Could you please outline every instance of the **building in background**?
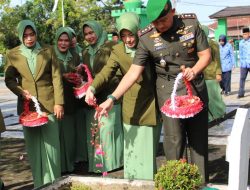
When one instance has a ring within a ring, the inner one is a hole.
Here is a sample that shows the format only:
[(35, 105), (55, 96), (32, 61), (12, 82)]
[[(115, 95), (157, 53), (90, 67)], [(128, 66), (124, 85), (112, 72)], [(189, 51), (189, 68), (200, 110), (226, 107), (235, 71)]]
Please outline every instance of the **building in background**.
[(248, 6), (244, 6), (228, 7), (221, 10), (209, 16), (210, 19), (217, 19), (217, 21), (216, 22), (209, 25), (208, 24), (210, 34), (214, 36), (215, 41), (218, 41), (220, 35), (223, 34), (227, 36), (229, 42), (230, 40), (234, 48), (235, 56), (235, 58), (236, 68), (239, 64), (239, 55), (238, 57), (239, 41), (241, 40), (242, 36), (242, 28), (246, 27), (250, 27), (250, 5)]
[(241, 32), (243, 27), (250, 27), (250, 4), (249, 6), (245, 6), (229, 7), (223, 9), (209, 16), (210, 19), (217, 19), (217, 22), (214, 23), (208, 26), (210, 27), (208, 28), (215, 29), (215, 39), (218, 41), (220, 35), (223, 34), (234, 40), (240, 40), (241, 36)]

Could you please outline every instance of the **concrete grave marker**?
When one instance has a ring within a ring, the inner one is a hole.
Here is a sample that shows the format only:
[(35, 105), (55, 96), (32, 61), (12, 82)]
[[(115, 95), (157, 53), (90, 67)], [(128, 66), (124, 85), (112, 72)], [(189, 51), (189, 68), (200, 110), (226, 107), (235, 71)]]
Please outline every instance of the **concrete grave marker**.
[(238, 108), (236, 114), (231, 133), (228, 139), (227, 149), (226, 154), (226, 159), (229, 163), (229, 173), (228, 190), (247, 190), (248, 176), (249, 158), (250, 140), (250, 123), (248, 117), (248, 109), (240, 108)]

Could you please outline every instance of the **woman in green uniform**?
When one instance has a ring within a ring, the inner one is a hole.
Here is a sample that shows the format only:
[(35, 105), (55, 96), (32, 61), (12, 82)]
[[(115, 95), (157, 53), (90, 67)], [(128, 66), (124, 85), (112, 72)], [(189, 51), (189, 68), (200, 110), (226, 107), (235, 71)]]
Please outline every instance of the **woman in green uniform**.
[(208, 38), (209, 30), (207, 26), (203, 25), (202, 28), (206, 35), (208, 39), (208, 41), (211, 51), (211, 60), (210, 64), (206, 67), (204, 71), (203, 70), (205, 81), (207, 86), (209, 102), (208, 103), (209, 112), (208, 113), (209, 122), (213, 120), (217, 119), (223, 116), (225, 113), (226, 106), (224, 102), (221, 94), (221, 90), (219, 82), (222, 80), (222, 72), (221, 68), (220, 55), (219, 44), (211, 39)]
[[(156, 144), (159, 140), (158, 136), (160, 127), (157, 127), (156, 110), (153, 83), (150, 73), (150, 68), (147, 67), (137, 82), (124, 94), (122, 107), (124, 136), (124, 178), (131, 179), (142, 179), (153, 180), (154, 174), (156, 170)], [(117, 28), (121, 39), (123, 43), (114, 46), (110, 57), (107, 63), (103, 69), (95, 78), (90, 88), (88, 89), (86, 97), (86, 103), (90, 99), (94, 99), (92, 91), (98, 91), (107, 82), (113, 77), (117, 70), (120, 70), (124, 76), (132, 64), (135, 53), (138, 40), (137, 32), (139, 28), (139, 18), (136, 13), (128, 12), (120, 16), (120, 17), (117, 21)]]
[(59, 121), (60, 140), (61, 156), (61, 169), (62, 173), (69, 172), (73, 172), (74, 168), (75, 156), (75, 135), (76, 137), (75, 130), (76, 122), (74, 114), (75, 114), (76, 102), (73, 91), (73, 83), (70, 83), (64, 75), (66, 73), (75, 72), (76, 66), (80, 63), (80, 59), (78, 55), (74, 52), (70, 51), (71, 40), (72, 36), (70, 30), (66, 27), (62, 27), (57, 30), (56, 35), (54, 49), (56, 54), (57, 60), (60, 65), (63, 82), (64, 98), (64, 115), (63, 119)]
[[(121, 118), (121, 104), (117, 102), (113, 108), (110, 112), (108, 117), (102, 117), (99, 123), (101, 126), (100, 128), (93, 125), (93, 122), (95, 110), (91, 107), (86, 108), (86, 118), (87, 138), (88, 150), (89, 168), (89, 172), (105, 172), (114, 170), (123, 166), (123, 134)], [(89, 68), (93, 77), (95, 77), (97, 73), (99, 73), (105, 64), (106, 64), (111, 52), (112, 47), (114, 44), (114, 42), (107, 42), (107, 33), (103, 31), (102, 27), (98, 22), (94, 21), (88, 21), (83, 24), (83, 31), (84, 39), (90, 44), (83, 53), (83, 63), (87, 65)], [(118, 73), (108, 82), (106, 86), (102, 86), (96, 94), (97, 98), (97, 103), (99, 103), (106, 99), (107, 95), (114, 90), (119, 82), (119, 78)]]
[[(34, 186), (37, 187), (52, 181), (61, 176), (60, 149), (58, 121), (57, 119), (61, 119), (64, 113), (63, 108), (64, 101), (63, 98), (63, 90), (60, 69), (51, 46), (41, 45), (37, 40), (37, 31), (33, 22), (29, 20), (24, 20), (19, 23), (17, 27), (19, 38), (22, 44), (10, 50), (6, 55), (5, 82), (7, 87), (18, 96), (18, 115), (23, 111), (23, 100), (32, 98), (30, 96), (35, 96), (38, 100), (42, 111), (48, 113), (49, 122), (43, 126), (33, 127), (32, 128), (23, 126), (23, 129), (26, 147), (34, 181)], [(34, 108), (34, 105), (30, 105), (30, 108)]]
[[(1, 137), (1, 133), (5, 131), (6, 130), (3, 117), (1, 110), (0, 108), (0, 139)], [(2, 180), (1, 179), (0, 177), (0, 190), (4, 190), (4, 184)], [(1, 149), (1, 145), (0, 147)]]
[[(85, 119), (81, 118), (84, 116), (84, 109), (81, 105), (81, 100), (77, 101), (77, 105), (78, 105), (75, 111), (76, 127), (75, 131), (76, 135), (75, 140), (75, 153), (76, 151), (75, 158), (75, 162), (78, 163), (85, 162), (85, 164), (88, 160), (87, 153), (87, 144), (86, 128)], [(80, 63), (82, 63), (82, 49), (77, 42), (76, 34), (72, 27), (68, 27), (72, 35), (71, 46), (70, 51), (72, 51), (79, 55), (80, 57)]]
[(70, 49), (71, 51), (75, 51), (79, 56), (80, 58), (80, 62), (82, 62), (82, 52), (83, 48), (81, 48), (79, 44), (77, 42), (77, 38), (76, 33), (74, 29), (70, 27), (67, 27), (70, 31), (72, 35), (71, 43), (71, 47)]

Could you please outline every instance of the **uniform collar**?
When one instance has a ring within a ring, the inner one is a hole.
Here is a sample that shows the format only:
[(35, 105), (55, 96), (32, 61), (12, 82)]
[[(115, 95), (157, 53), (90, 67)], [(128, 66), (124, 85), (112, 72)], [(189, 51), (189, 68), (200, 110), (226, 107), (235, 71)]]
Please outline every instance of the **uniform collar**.
[(164, 32), (164, 34), (169, 34), (176, 33), (176, 31), (180, 29), (185, 27), (185, 24), (181, 21), (183, 20), (179, 18), (178, 15), (174, 15), (173, 21), (173, 25), (172, 26), (168, 31)]

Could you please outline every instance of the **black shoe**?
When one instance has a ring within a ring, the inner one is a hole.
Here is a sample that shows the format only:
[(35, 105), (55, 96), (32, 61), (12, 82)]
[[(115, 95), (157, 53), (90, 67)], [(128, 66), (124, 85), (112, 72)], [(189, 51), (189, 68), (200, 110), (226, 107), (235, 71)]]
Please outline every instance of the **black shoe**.
[(237, 98), (239, 99), (244, 97), (244, 95), (238, 95)]
[(221, 94), (225, 94), (225, 91), (223, 90), (222, 89)]

